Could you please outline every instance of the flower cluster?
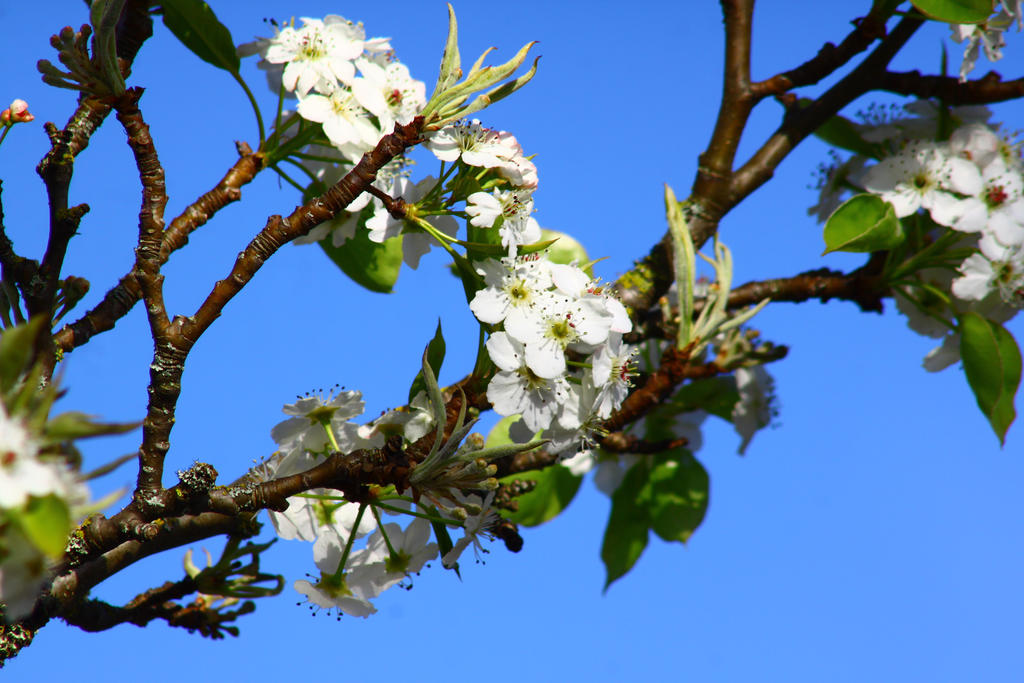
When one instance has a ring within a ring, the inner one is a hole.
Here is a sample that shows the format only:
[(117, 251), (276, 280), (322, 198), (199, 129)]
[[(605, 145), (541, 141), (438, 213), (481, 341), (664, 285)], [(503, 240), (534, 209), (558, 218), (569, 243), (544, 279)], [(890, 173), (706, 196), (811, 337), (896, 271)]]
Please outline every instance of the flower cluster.
[[(495, 515), (490, 509), (493, 493), (484, 498), (454, 489), (449, 491), (450, 504), (440, 504), (430, 492), (424, 496), (438, 507), (434, 508), (425, 500), (416, 504), (422, 512), (403, 529), (397, 522), (382, 523), (381, 514), (411, 514), (411, 501), (398, 495), (376, 495), (373, 501), (364, 505), (346, 501), (336, 490), (314, 489), (289, 499), (289, 507), (284, 512), (269, 512), (273, 524), (280, 538), (312, 542), (314, 559), (320, 575), (293, 584), (314, 609), (321, 608), (364, 617), (377, 611), (370, 600), (424, 568), (425, 563), (439, 555), (438, 546), (430, 542), (431, 528), (423, 515), (443, 513), (445, 522), (463, 525), (464, 535), (442, 558), (445, 567), (454, 567), (464, 549), (471, 545), (477, 550)], [(280, 448), (260, 470), (260, 478), (279, 477), (306, 471), (331, 454), (383, 446), (385, 435), (398, 433), (413, 442), (433, 429), (429, 405), (422, 391), (407, 410), (389, 411), (367, 425), (356, 425), (349, 420), (363, 413), (364, 405), (360, 392), (340, 390), (327, 395), (311, 394), (283, 407), (289, 418), (275, 426), (270, 433)], [(357, 549), (356, 541), (365, 538)]]
[(541, 253), (482, 261), (478, 269), (486, 284), (469, 303), (479, 321), (502, 329), (492, 332), (485, 346), (498, 371), (488, 386), (487, 396), (497, 413), (504, 416), (519, 414), (531, 434), (541, 430), (557, 450), (565, 450), (575, 444), (598, 419), (606, 418), (622, 403), (628, 391), (633, 350), (622, 342), (622, 334), (631, 331), (631, 322), (623, 305), (577, 266), (551, 263)]
[[(71, 516), (88, 502), (88, 491), (62, 460), (41, 457), (40, 444), (21, 419), (10, 415), (0, 404), (0, 602), (5, 604), (5, 616), (9, 620), (24, 616), (32, 609), (39, 587), (46, 577), (52, 548), (48, 552), (38, 546), (41, 539), (33, 537), (31, 520), (40, 508), (58, 506)], [(53, 540), (60, 540), (66, 532), (55, 528)]]
[[(928, 242), (943, 240), (968, 256), (960, 256), (955, 271), (938, 262), (917, 272), (923, 287), (902, 289), (896, 301), (916, 331), (945, 341), (925, 359), (925, 367), (934, 372), (958, 360), (959, 337), (952, 333), (954, 315), (971, 310), (999, 323), (1011, 318), (1024, 303), (1024, 168), (1020, 143), (1014, 143), (993, 124), (987, 123), (989, 111), (982, 107), (962, 107), (946, 112), (929, 101), (920, 101), (905, 107), (910, 116), (890, 118), (881, 115), (860, 128), (861, 137), (881, 150), (882, 159), (873, 165), (864, 156), (856, 156), (832, 169), (817, 211), (820, 215), (837, 205), (843, 192), (853, 187), (875, 194), (890, 203), (900, 219), (926, 211), (932, 227), (928, 232)], [(937, 139), (942, 117), (955, 127), (946, 140)], [(935, 292), (948, 292), (953, 296), (933, 296)]]
[(259, 40), (239, 47), (239, 54), (245, 56), (259, 54), (262, 58), (259, 67), (267, 71), (269, 85), (275, 93), (286, 92), (298, 98), (297, 113), (303, 119), (321, 124), (325, 135), (347, 160), (354, 163), (397, 124), (405, 124), (412, 120), (426, 103), (424, 83), (413, 79), (405, 65), (395, 60), (388, 40), (383, 38), (367, 39), (362, 25), (353, 23), (337, 15), (328, 15), (324, 19), (302, 18), (303, 26), (286, 25), (272, 38)]

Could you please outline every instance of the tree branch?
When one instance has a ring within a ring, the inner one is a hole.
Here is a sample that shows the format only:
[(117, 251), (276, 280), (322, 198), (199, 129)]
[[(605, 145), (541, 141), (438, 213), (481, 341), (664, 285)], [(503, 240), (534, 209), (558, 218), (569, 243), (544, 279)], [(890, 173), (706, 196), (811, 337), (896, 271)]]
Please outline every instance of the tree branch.
[(957, 77), (935, 76), (922, 76), (919, 71), (905, 72), (897, 72), (885, 71), (878, 80), (877, 89), (902, 95), (923, 98), (936, 98), (949, 105), (988, 104), (1024, 97), (1024, 77), (1005, 82), (997, 72), (991, 71), (980, 79), (962, 82)]
[(795, 68), (776, 75), (768, 79), (752, 84), (751, 88), (757, 98), (781, 95), (795, 88), (816, 84), (830, 75), (868, 47), (872, 43), (885, 35), (885, 25), (890, 14), (880, 15), (881, 5), (874, 5), (867, 17), (854, 21), (855, 27), (837, 46), (830, 42), (826, 43), (814, 57)]
[[(203, 225), (225, 206), (241, 199), (241, 187), (249, 183), (263, 169), (262, 154), (253, 152), (246, 143), (237, 143), (240, 158), (213, 188), (199, 197), (187, 207), (170, 224), (164, 232), (158, 263), (160, 267), (167, 262), (171, 253), (186, 245), (190, 234)], [(80, 319), (62, 328), (55, 336), (55, 344), (66, 353), (88, 342), (94, 335), (113, 329), (117, 321), (129, 312), (142, 297), (142, 291), (133, 269), (121, 279), (118, 284), (107, 292), (102, 301)]]

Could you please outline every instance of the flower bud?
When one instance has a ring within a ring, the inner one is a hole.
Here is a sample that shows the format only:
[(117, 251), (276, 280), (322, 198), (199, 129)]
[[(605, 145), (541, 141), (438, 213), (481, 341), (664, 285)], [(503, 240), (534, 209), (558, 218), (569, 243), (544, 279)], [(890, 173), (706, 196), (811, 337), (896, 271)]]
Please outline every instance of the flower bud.
[(28, 111), (28, 103), (20, 99), (15, 99), (8, 108), (0, 112), (0, 123), (8, 127), (16, 123), (20, 123), (33, 121), (35, 117)]

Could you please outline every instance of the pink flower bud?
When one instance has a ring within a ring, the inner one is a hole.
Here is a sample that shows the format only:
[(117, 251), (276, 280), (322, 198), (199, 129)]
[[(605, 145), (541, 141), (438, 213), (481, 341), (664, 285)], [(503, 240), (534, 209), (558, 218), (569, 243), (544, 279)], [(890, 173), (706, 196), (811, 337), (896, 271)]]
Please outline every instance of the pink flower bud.
[(0, 123), (7, 125), (13, 125), (14, 123), (29, 122), (35, 118), (28, 110), (28, 103), (20, 99), (15, 99), (8, 108), (0, 112)]

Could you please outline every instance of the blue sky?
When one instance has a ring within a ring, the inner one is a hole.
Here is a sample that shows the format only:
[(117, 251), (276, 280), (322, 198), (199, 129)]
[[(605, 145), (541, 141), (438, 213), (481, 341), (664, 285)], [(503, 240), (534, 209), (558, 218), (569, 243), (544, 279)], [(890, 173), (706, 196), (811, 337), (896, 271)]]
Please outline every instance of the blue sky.
[[(709, 422), (699, 457), (712, 477), (707, 519), (685, 548), (653, 540), (634, 570), (604, 595), (599, 549), (610, 503), (588, 480), (564, 516), (523, 534), (527, 545), (517, 556), (494, 544), (485, 565), (466, 565), (461, 581), (436, 565), (416, 579), (413, 591), (387, 591), (370, 619), (311, 617), (290, 588), (240, 621), (241, 638), (214, 642), (157, 624), (91, 635), (54, 623), (3, 673), (12, 681), (77, 676), (107, 680), (171, 680), (187, 677), (261, 680), (291, 675), (350, 677), (413, 675), (425, 681), (484, 675), (491, 680), (929, 680), (1008, 680), (1024, 665), (1020, 638), (1024, 441), (1016, 424), (1001, 450), (957, 368), (929, 375), (919, 365), (932, 342), (909, 331), (898, 313), (862, 314), (851, 303), (772, 305), (755, 320), (765, 338), (791, 346), (790, 358), (773, 366), (781, 411), (775, 427), (758, 434), (743, 459), (729, 424)], [(486, 124), (513, 132), (538, 165), (537, 217), (543, 226), (572, 233), (586, 245), (606, 280), (628, 268), (664, 231), (663, 182), (686, 195), (716, 114), (721, 80), (722, 31), (718, 3), (520, 3), (508, 7), (458, 2), (462, 56), (468, 61), (493, 44), (503, 60), (528, 40), (539, 40), (540, 72), (524, 90), (482, 114)], [(228, 480), (274, 448), (268, 431), (297, 394), (338, 383), (364, 391), (369, 416), (401, 402), (439, 316), (449, 348), (442, 384), (469, 371), (477, 333), (458, 284), (435, 253), (400, 277), (394, 295), (371, 295), (346, 280), (315, 247), (287, 247), (271, 260), (198, 345), (187, 369), (168, 471), (206, 460)], [(134, 66), (131, 83), (147, 87), (141, 104), (167, 172), (170, 215), (216, 183), (235, 157), (233, 140), (256, 140), (245, 98), (231, 80), (187, 53), (159, 23)], [(810, 139), (785, 160), (773, 180), (723, 221), (721, 235), (734, 252), (737, 282), (789, 275), (816, 267), (851, 269), (861, 261), (852, 255), (821, 255), (820, 227), (805, 214), (815, 198), (813, 173), (826, 148)], [(112, 119), (77, 162), (71, 201), (91, 204), (64, 270), (92, 281), (89, 307), (131, 266), (140, 191), (123, 133)], [(331, 3), (211, 3), (238, 43), (272, 33), (262, 18), (340, 14), (365, 23), (368, 35), (389, 35), (400, 59), (431, 88), (444, 42), (444, 3)], [(143, 312), (137, 308), (113, 330), (68, 357), (64, 406), (124, 421), (142, 419), (151, 348)], [(243, 199), (201, 229), (164, 270), (170, 311), (191, 313), (269, 214), (291, 212), (299, 197), (268, 173), (243, 190)], [(33, 66), (39, 58), (55, 59), (46, 40), (62, 26), (87, 20), (82, 2), (5, 3), (0, 10), (6, 33), (1, 101), (26, 98), (38, 120), (63, 123), (73, 109), (74, 94), (44, 87)], [(807, 59), (827, 40), (838, 42), (868, 3), (761, 3), (755, 16), (754, 75), (765, 77)], [(46, 147), (39, 125), (18, 127), (0, 149), (5, 223), (20, 252), (37, 256), (45, 242), (43, 188), (33, 169)], [(181, 552), (142, 562), (100, 587), (98, 596), (121, 604), (150, 586), (181, 576)], [(313, 570), (310, 547), (282, 541), (265, 557), (265, 568), (294, 580)], [(932, 26), (915, 37), (895, 68), (936, 69), (946, 31)], [(748, 154), (779, 120), (779, 106), (767, 101), (756, 112), (740, 151)], [(84, 446), (89, 467), (135, 449), (135, 434)], [(1013, 32), (999, 71), (1012, 78), (1020, 67), (1020, 36)], [(1010, 129), (1024, 128), (1024, 105), (1013, 103), (993, 108)], [(96, 494), (133, 484), (134, 473), (125, 468), (95, 484)], [(243, 71), (267, 109), (273, 102), (251, 60)], [(429, 157), (421, 157), (424, 173), (437, 173)], [(1024, 338), (1019, 319), (1009, 327)]]

